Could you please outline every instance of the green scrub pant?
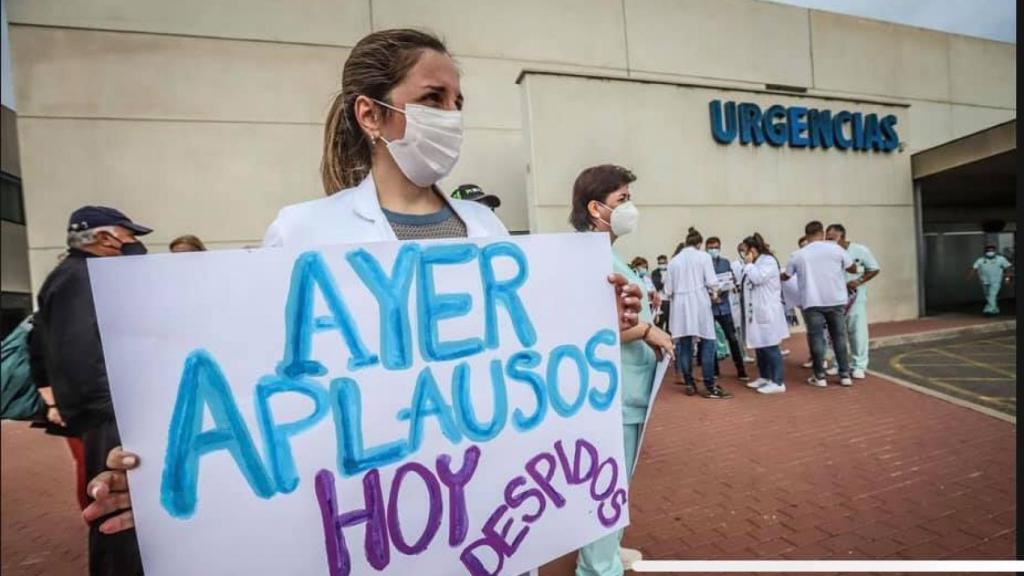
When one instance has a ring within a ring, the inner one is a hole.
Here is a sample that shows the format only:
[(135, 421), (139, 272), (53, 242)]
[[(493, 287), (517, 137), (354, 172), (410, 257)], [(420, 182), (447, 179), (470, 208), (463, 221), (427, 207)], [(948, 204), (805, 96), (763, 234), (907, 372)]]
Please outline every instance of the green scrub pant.
[(1000, 310), (998, 306), (998, 297), (1001, 287), (1001, 282), (995, 282), (993, 283), (983, 283), (982, 286), (986, 303), (983, 312), (985, 314), (999, 314)]
[[(623, 529), (603, 537), (581, 548), (578, 555), (576, 572), (576, 576), (621, 576), (624, 572), (619, 552)], [(624, 440), (624, 455), (628, 478), (632, 478), (633, 466), (639, 446), (642, 424), (623, 424)]]
[(866, 302), (858, 298), (847, 314), (847, 328), (849, 344), (851, 355), (850, 365), (852, 370), (867, 370), (869, 362), (869, 337)]

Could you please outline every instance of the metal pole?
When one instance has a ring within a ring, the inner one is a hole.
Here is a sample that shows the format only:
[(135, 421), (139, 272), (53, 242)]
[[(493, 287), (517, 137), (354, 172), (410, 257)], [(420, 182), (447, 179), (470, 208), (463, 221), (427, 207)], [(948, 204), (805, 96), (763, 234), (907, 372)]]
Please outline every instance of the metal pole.
[(919, 181), (915, 181), (913, 194), (914, 198), (914, 223), (917, 265), (918, 306), (920, 318), (926, 316), (926, 297), (925, 274), (926, 251), (923, 228), (922, 203), (922, 186)]

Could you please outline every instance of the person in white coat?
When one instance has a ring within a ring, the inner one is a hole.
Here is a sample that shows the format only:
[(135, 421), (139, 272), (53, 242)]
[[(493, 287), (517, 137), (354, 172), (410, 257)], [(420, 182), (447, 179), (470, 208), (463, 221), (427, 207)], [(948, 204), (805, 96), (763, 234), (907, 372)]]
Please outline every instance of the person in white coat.
[[(413, 29), (375, 31), (359, 41), (351, 50), (342, 70), (342, 90), (335, 98), (327, 117), (321, 170), (325, 197), (283, 208), (265, 233), (263, 247), (312, 247), (334, 243), (445, 238), (479, 238), (508, 235), (506, 228), (488, 207), (472, 201), (450, 199), (440, 192), (436, 184), (450, 173), (459, 158), (462, 140), (460, 71), (443, 43), (432, 35)], [(87, 523), (99, 522), (102, 534), (115, 534), (135, 527), (125, 471), (137, 467), (142, 459), (117, 447), (108, 453), (106, 471), (91, 479), (87, 491), (94, 500), (82, 513)], [(642, 292), (619, 273), (607, 278), (616, 288), (620, 332), (637, 327)], [(157, 460), (150, 455), (142, 455), (149, 463)]]
[(676, 254), (669, 263), (664, 287), (671, 298), (669, 330), (675, 343), (677, 370), (683, 379), (688, 396), (697, 392), (693, 372), (693, 343), (695, 338), (699, 338), (698, 355), (706, 390), (705, 397), (718, 399), (729, 398), (730, 394), (716, 384), (714, 372), (716, 361), (716, 338), (715, 323), (712, 312), (712, 294), (718, 299), (718, 282), (711, 256), (699, 248), (703, 241), (701, 234), (691, 226), (685, 241), (685, 247)]
[(746, 245), (741, 241), (737, 247), (737, 258), (731, 262), (731, 268), (738, 285), (737, 289), (730, 294), (730, 301), (732, 314), (738, 340), (742, 344), (741, 349), (744, 363), (753, 363), (754, 359), (750, 357), (746, 346), (745, 329), (743, 314), (742, 291), (742, 277), (747, 249)]
[(755, 350), (755, 357), (760, 377), (747, 385), (763, 394), (778, 394), (786, 391), (783, 375), (783, 364), (780, 344), (789, 334), (782, 297), (782, 286), (780, 276), (780, 264), (760, 235), (756, 233), (744, 240), (748, 248), (743, 274), (747, 345)]

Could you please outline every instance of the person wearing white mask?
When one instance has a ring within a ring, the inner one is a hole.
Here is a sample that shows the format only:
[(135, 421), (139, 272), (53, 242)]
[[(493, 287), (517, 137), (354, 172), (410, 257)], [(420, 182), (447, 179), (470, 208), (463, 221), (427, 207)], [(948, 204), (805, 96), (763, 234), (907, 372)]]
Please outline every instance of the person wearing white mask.
[[(737, 372), (737, 378), (742, 381), (749, 380), (743, 360), (743, 349), (737, 337), (737, 331), (732, 310), (732, 298), (740, 286), (739, 280), (740, 276), (736, 276), (728, 259), (721, 256), (721, 240), (716, 237), (710, 237), (705, 240), (705, 250), (712, 258), (713, 266), (719, 281), (717, 303), (713, 299), (712, 306), (713, 317), (716, 323), (721, 330), (723, 338), (718, 341), (718, 346), (727, 345)], [(720, 374), (718, 362), (716, 358), (716, 377)]]
[[(608, 233), (613, 247), (613, 270), (627, 278), (631, 283), (640, 284), (642, 280), (614, 249), (617, 239), (636, 231), (640, 214), (632, 201), (629, 185), (636, 180), (635, 175), (624, 167), (606, 164), (587, 168), (579, 174), (574, 184), (569, 222), (579, 232), (595, 231)], [(643, 295), (639, 324), (635, 328), (621, 332), (622, 414), (625, 460), (627, 477), (631, 477), (652, 391), (657, 359), (664, 355), (672, 356), (672, 341), (668, 334), (654, 325), (648, 294)], [(623, 568), (643, 558), (638, 550), (620, 548), (622, 531), (595, 541), (579, 550), (576, 576), (617, 576), (622, 574)]]
[(693, 343), (695, 338), (699, 339), (698, 356), (707, 398), (719, 399), (732, 398), (730, 394), (715, 382), (716, 340), (715, 321), (712, 314), (712, 295), (718, 299), (718, 281), (710, 255), (699, 249), (703, 241), (701, 234), (691, 226), (686, 237), (684, 248), (676, 253), (669, 263), (665, 290), (671, 295), (670, 332), (675, 343), (677, 370), (682, 377), (688, 396), (697, 393), (693, 371)]
[[(482, 238), (508, 235), (506, 228), (487, 206), (473, 201), (448, 199), (436, 186), (451, 171), (459, 158), (463, 136), (461, 110), (463, 102), (459, 70), (444, 44), (429, 33), (408, 29), (375, 31), (359, 41), (351, 50), (342, 70), (342, 89), (331, 106), (325, 128), (321, 173), (326, 197), (283, 208), (265, 233), (263, 247), (311, 247), (325, 244), (464, 237)], [(95, 501), (82, 512), (86, 522), (99, 524), (99, 531), (108, 536), (134, 528), (125, 470), (137, 467), (142, 459), (117, 447), (107, 455), (108, 470), (91, 479), (87, 491)], [(607, 280), (616, 287), (620, 333), (637, 327), (641, 306), (639, 283), (630, 284), (622, 274), (612, 274)]]
[(756, 233), (744, 240), (748, 249), (743, 277), (747, 345), (755, 350), (759, 378), (746, 385), (763, 394), (778, 394), (786, 391), (783, 375), (783, 363), (780, 344), (789, 334), (782, 298), (782, 287), (780, 277), (780, 264), (760, 234)]

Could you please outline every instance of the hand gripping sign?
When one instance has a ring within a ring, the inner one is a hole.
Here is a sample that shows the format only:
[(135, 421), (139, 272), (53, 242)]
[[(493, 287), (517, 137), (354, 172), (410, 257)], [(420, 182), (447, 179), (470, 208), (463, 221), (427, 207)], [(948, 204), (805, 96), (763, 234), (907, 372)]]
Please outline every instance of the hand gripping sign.
[(118, 426), (126, 449), (140, 454), (143, 464), (128, 478), (146, 575), (469, 574), (475, 576), (522, 573), (627, 525), (628, 508), (621, 422), (619, 348), (608, 238), (595, 233), (492, 239), (332, 246), (306, 250), (276, 249), (157, 255), (90, 260), (90, 273)]

